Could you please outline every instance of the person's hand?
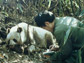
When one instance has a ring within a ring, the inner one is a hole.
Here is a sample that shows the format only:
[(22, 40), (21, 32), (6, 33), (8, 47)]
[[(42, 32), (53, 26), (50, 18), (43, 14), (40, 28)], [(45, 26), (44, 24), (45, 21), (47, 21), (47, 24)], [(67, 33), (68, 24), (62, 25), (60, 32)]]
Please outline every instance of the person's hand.
[(58, 51), (59, 50), (59, 46), (57, 44), (56, 46), (52, 45), (48, 48), (52, 51)]

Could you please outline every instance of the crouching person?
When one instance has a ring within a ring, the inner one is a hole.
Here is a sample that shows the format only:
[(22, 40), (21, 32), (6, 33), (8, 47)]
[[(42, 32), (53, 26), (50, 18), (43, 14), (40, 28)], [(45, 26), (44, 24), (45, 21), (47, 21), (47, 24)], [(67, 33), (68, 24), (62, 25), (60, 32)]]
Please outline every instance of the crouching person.
[[(52, 32), (56, 38), (59, 46), (59, 50), (53, 53), (50, 57), (50, 58), (52, 62), (53, 63), (79, 63), (79, 59), (80, 59), (78, 56), (79, 51), (84, 44), (84, 28), (81, 27), (80, 25), (81, 25), (80, 21), (72, 17), (57, 17), (55, 18), (54, 14), (52, 12), (48, 11), (43, 11), (45, 12), (40, 13), (35, 17), (35, 21), (37, 25), (38, 26), (43, 28)], [(68, 33), (68, 37), (66, 41), (65, 42), (65, 37), (67, 34), (67, 30), (69, 34)], [(80, 55), (81, 57), (81, 54)]]

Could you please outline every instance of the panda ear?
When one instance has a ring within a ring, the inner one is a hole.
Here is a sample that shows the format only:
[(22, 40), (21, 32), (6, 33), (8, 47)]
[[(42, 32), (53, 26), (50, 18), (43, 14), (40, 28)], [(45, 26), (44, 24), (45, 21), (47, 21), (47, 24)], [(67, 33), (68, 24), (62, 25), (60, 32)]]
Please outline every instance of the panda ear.
[(7, 28), (6, 33), (8, 34), (10, 32), (10, 28)]
[(22, 30), (22, 28), (20, 27), (18, 27), (17, 31), (19, 34)]

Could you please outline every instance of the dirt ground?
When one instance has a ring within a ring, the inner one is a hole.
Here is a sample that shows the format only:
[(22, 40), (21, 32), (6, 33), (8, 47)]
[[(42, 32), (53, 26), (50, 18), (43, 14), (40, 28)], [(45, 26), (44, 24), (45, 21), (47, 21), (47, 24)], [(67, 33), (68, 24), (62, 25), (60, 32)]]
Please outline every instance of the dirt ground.
[[(21, 23), (21, 21), (17, 19), (15, 20), (8, 17), (7, 19), (9, 19), (9, 21), (5, 19), (7, 18), (4, 16), (5, 15), (1, 13), (0, 16), (0, 63), (44, 63), (45, 58), (42, 56), (42, 52), (35, 52), (31, 54), (26, 53), (22, 53), (22, 50), (19, 48), (18, 50), (17, 48), (13, 50), (8, 48), (6, 44), (6, 41), (5, 40), (7, 35), (6, 31), (8, 27), (9, 28), (19, 23), (20, 21)], [(27, 22), (27, 21), (25, 18), (23, 22)]]

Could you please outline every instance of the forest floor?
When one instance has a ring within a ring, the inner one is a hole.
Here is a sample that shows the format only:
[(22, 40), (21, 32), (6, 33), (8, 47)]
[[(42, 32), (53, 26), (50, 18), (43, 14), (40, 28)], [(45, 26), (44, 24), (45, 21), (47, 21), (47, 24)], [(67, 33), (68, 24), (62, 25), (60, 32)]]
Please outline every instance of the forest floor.
[[(5, 43), (7, 41), (5, 41), (7, 34), (6, 32), (7, 28), (11, 27), (19, 23), (20, 22), (22, 22), (20, 20), (16, 19), (15, 20), (13, 19), (7, 18), (9, 20), (6, 20), (6, 17), (5, 18), (3, 14), (0, 14), (0, 63), (44, 63), (42, 56), (41, 57), (42, 52), (38, 53), (29, 54), (31, 55), (29, 56), (28, 54), (20, 53), (19, 54), (20, 50), (20, 49), (15, 50), (11, 50), (7, 47)], [(28, 21), (24, 19), (24, 21), (28, 23)], [(18, 53), (18, 51), (19, 51), (19, 52)]]

